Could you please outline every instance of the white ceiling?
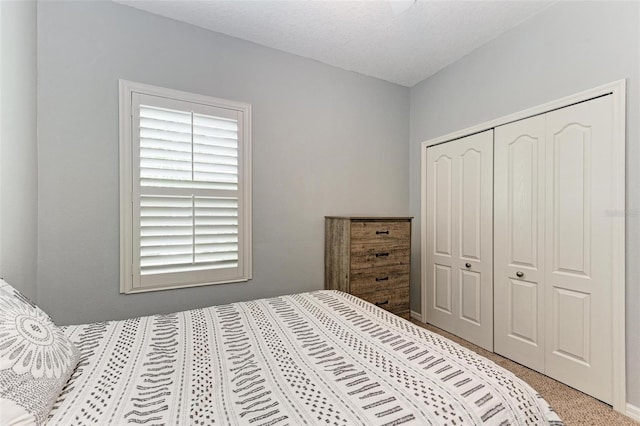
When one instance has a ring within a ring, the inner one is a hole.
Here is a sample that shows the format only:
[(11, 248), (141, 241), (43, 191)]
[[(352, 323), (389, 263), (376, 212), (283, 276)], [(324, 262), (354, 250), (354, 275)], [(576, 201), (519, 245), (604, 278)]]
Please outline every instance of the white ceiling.
[(334, 66), (410, 87), (414, 85), (549, 6), (554, 1), (474, 1), (394, 0), (390, 1), (256, 0), (115, 0), (116, 2), (297, 55), (313, 59)]

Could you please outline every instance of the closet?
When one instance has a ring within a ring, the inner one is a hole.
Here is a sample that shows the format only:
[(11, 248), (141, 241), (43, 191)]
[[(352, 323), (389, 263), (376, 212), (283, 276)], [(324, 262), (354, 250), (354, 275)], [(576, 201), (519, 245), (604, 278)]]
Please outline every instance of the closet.
[(609, 94), (505, 123), (471, 135), (425, 147), (423, 183), (423, 248), (423, 288), (427, 322), (556, 379), (608, 403), (613, 403), (620, 365), (614, 365), (613, 347), (619, 348), (619, 319), (613, 309), (619, 305), (620, 275), (620, 225), (620, 192), (618, 186), (625, 176), (615, 147), (616, 129), (614, 95)]

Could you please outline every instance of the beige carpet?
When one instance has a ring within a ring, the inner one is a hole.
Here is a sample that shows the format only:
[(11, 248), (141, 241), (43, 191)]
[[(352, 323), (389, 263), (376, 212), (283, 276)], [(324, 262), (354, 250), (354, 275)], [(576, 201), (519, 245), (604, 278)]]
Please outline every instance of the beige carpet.
[(554, 409), (567, 426), (581, 425), (598, 426), (638, 426), (640, 423), (615, 411), (609, 406), (583, 393), (523, 366), (500, 356), (485, 350), (460, 338), (435, 327), (412, 320), (413, 323), (444, 336), (469, 349), (491, 360), (497, 364), (510, 371), (536, 389)]

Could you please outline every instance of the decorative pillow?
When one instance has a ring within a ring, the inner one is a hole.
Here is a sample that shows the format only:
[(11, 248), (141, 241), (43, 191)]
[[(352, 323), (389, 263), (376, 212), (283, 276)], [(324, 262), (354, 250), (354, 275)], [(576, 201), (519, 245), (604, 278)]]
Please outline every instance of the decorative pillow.
[(78, 363), (79, 353), (74, 345), (52, 321), (50, 317), (5, 281), (0, 279), (0, 424), (5, 425), (30, 424), (42, 424), (46, 421), (48, 414)]

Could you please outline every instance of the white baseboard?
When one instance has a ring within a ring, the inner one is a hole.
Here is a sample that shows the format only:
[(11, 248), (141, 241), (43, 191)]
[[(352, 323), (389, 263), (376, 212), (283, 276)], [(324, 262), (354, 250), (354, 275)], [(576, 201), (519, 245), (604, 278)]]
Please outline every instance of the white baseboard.
[(636, 420), (640, 421), (640, 407), (635, 406), (629, 403), (627, 403), (626, 408), (626, 415)]
[(412, 310), (410, 313), (411, 318), (422, 322), (422, 317), (421, 313), (417, 312)]

